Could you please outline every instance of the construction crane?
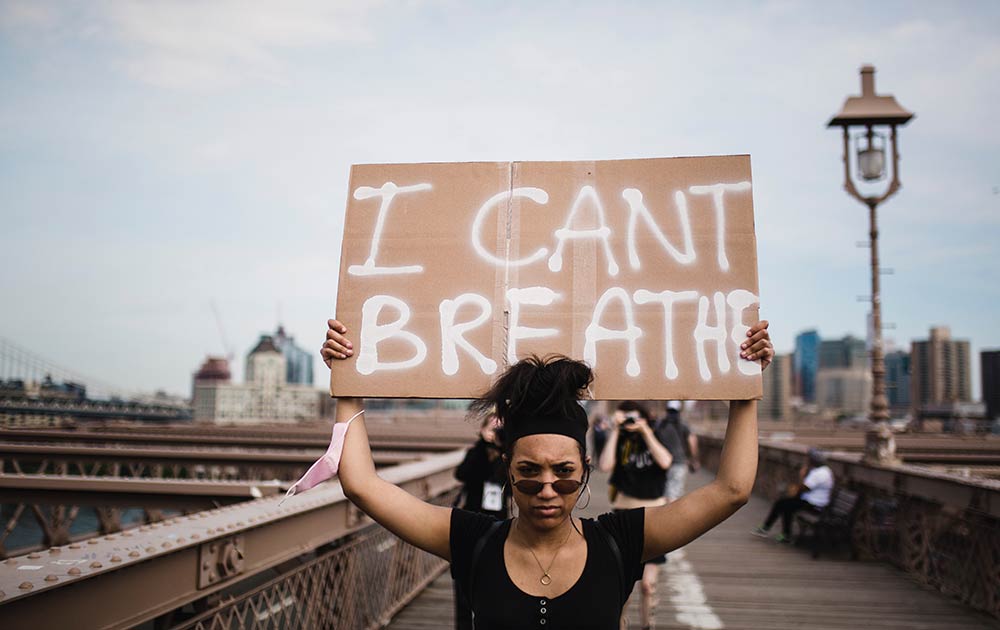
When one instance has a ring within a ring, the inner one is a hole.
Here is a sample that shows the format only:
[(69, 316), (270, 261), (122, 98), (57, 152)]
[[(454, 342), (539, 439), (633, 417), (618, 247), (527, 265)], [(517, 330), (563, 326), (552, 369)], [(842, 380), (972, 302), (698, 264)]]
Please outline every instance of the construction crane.
[(217, 305), (215, 299), (213, 298), (210, 303), (215, 318), (227, 361), (232, 361), (235, 355), (228, 341)]

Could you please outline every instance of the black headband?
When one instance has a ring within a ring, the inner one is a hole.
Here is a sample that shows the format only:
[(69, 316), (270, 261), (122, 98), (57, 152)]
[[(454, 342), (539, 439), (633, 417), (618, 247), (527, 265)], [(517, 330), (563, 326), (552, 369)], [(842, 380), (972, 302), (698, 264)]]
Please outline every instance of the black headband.
[(586, 447), (586, 435), (588, 428), (587, 412), (579, 405), (573, 405), (570, 417), (563, 415), (536, 415), (529, 413), (519, 413), (511, 417), (504, 425), (506, 439), (511, 446), (520, 438), (530, 435), (543, 434), (553, 434), (564, 435), (573, 439), (582, 446)]

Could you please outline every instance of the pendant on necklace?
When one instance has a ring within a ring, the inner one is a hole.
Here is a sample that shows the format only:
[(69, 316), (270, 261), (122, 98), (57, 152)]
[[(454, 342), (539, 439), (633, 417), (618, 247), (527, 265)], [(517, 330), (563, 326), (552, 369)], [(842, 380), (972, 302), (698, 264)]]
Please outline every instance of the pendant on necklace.
[(552, 580), (548, 573), (544, 573), (542, 577), (540, 579), (540, 583), (543, 585), (547, 586), (552, 583), (551, 582)]

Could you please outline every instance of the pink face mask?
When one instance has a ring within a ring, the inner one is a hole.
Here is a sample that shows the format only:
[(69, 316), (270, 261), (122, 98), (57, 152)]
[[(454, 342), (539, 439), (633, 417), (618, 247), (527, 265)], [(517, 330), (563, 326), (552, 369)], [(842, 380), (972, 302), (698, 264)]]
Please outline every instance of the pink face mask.
[(279, 506), (290, 497), (310, 489), (336, 475), (343, 449), (346, 436), (349, 426), (354, 419), (365, 412), (361, 411), (356, 414), (349, 420), (343, 423), (335, 423), (333, 430), (330, 444), (325, 454), (318, 459), (307, 471), (302, 477), (289, 488), (284, 498), (279, 502)]

